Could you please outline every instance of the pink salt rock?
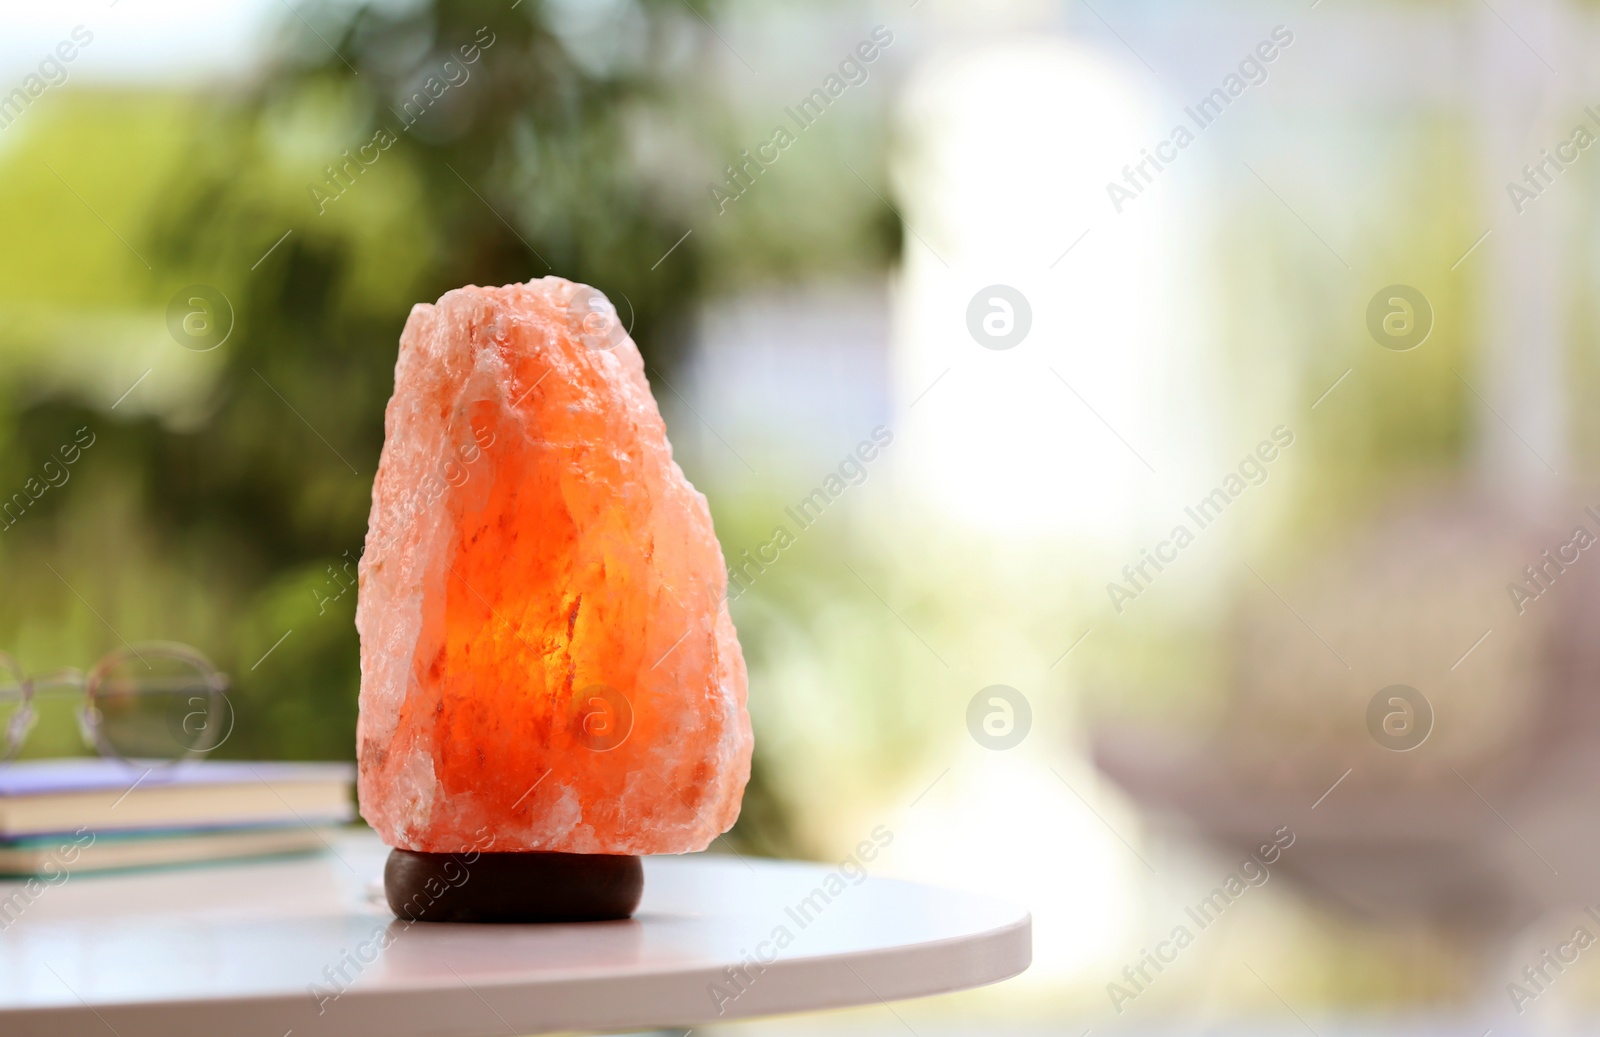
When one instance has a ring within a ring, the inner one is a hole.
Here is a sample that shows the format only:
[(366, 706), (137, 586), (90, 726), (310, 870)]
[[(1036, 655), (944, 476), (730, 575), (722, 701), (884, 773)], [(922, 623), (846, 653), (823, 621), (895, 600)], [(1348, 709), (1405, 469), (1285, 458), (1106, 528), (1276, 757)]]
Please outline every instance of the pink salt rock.
[(737, 819), (752, 752), (744, 661), (726, 603), (724, 562), (705, 501), (676, 465), (638, 351), (603, 294), (559, 277), (498, 288), (465, 287), (412, 310), (402, 336), (358, 587), (361, 676), (358, 748), (361, 814), (392, 847), (433, 852), (536, 850), (596, 854), (674, 853), (702, 849)]

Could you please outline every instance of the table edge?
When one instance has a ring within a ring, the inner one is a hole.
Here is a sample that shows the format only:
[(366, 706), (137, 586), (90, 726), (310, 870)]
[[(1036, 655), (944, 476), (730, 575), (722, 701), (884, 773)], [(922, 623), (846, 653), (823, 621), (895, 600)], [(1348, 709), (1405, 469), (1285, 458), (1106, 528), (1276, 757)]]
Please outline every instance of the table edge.
[(1026, 912), (1020, 919), (988, 930), (914, 945), (774, 961), (718, 1012), (712, 984), (734, 991), (724, 966), (693, 966), (637, 975), (624, 974), (577, 979), (516, 979), (467, 985), (376, 991), (350, 990), (320, 1010), (310, 992), (168, 1001), (83, 1002), (0, 1011), (8, 1037), (57, 1037), (77, 1033), (103, 1035), (109, 1027), (120, 1037), (167, 1037), (172, 1033), (231, 1026), (248, 1018), (252, 1033), (382, 1037), (503, 1037), (508, 1028), (520, 1033), (681, 1026), (908, 1000), (995, 984), (1024, 972), (1032, 962), (1032, 915)]

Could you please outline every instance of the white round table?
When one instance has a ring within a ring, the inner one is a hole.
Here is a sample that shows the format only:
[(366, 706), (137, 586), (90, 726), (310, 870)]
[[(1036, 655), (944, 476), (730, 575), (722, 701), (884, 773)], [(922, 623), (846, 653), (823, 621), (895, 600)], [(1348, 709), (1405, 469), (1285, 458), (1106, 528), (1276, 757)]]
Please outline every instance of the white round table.
[(1023, 972), (1031, 960), (1031, 918), (1025, 910), (987, 897), (840, 871), (821, 865), (704, 855), (647, 858), (644, 900), (635, 918), (625, 922), (537, 925), (405, 924), (389, 913), (377, 888), (387, 850), (369, 832), (340, 837), (331, 854), (139, 873), (73, 876), (30, 897), (18, 881), (0, 881), (0, 1033), (10, 1037), (163, 1037), (191, 1033), (226, 1033), (239, 1037), (364, 1037), (497, 1037), (538, 1032), (694, 1025), (716, 1020), (892, 1001), (989, 984)]

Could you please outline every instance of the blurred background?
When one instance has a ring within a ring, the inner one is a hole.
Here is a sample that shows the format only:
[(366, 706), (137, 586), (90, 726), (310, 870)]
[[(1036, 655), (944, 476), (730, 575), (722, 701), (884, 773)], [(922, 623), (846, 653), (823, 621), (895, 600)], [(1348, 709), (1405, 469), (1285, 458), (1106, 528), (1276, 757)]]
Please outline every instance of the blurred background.
[[(709, 499), (731, 567), (757, 740), (754, 774), (733, 842), (742, 852), (838, 861), (879, 824), (894, 834), (874, 872), (992, 891), (1033, 908), (1036, 964), (1000, 987), (906, 1005), (725, 1027), (727, 1033), (1586, 1033), (1600, 1010), (1600, 774), (1599, 535), (1600, 241), (1600, 8), (1573, 0), (1357, 2), (558, 0), (390, 2), (99, 0), (6, 8), (0, 54), (0, 643), (31, 671), (87, 664), (128, 640), (167, 638), (196, 644), (232, 675), (235, 726), (216, 756), (351, 759), (358, 678), (353, 592), (399, 333), (410, 307), (464, 283), (503, 284), (553, 273), (600, 287), (631, 320), (682, 467)], [(28, 741), (32, 756), (83, 753), (68, 701)]]

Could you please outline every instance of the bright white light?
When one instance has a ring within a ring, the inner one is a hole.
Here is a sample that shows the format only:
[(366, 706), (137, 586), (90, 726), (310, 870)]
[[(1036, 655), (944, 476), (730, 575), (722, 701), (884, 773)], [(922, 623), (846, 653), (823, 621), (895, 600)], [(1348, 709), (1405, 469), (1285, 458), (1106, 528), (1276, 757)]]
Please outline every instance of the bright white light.
[(1073, 791), (1083, 795), (1114, 824), (1135, 838), (1138, 824), (1100, 791), (1103, 781), (1084, 764), (1055, 759), (1056, 777), (1043, 760), (1016, 753), (975, 750), (940, 779), (930, 794), (896, 818), (892, 826), (897, 835), (885, 862), (895, 875), (945, 886), (969, 889), (1027, 905), (1034, 917), (1034, 963), (1022, 981), (1051, 988), (1063, 978), (1109, 969), (1110, 953), (1141, 915), (1140, 891), (1133, 877), (1140, 863)]
[(276, 38), (268, 29), (294, 17), (279, 0), (235, 0), (223, 4), (204, 0), (121, 0), (116, 3), (8, 4), (1, 18), (5, 30), (0, 36), (0, 92), (8, 92), (79, 25), (94, 38), (68, 65), (69, 80), (138, 80), (164, 82), (189, 82), (219, 77), (232, 78), (250, 69), (261, 57), (266, 42)]
[[(906, 259), (896, 312), (896, 390), (903, 410), (904, 454), (915, 493), (945, 514), (983, 529), (1120, 539), (1137, 513), (1164, 513), (1173, 495), (1165, 477), (1196, 436), (1177, 427), (1168, 396), (1185, 375), (1173, 361), (1182, 348), (1173, 333), (1172, 245), (1162, 176), (1117, 214), (1105, 187), (1171, 131), (1131, 74), (1094, 53), (1061, 41), (1034, 37), (926, 61), (908, 89), (904, 111), (909, 145), (896, 169), (907, 224)], [(984, 349), (968, 332), (968, 307), (976, 292), (995, 283), (1018, 289), (1031, 307), (1032, 328), (1020, 344), (1005, 350)]]

